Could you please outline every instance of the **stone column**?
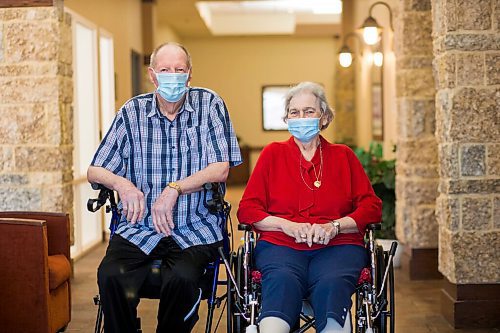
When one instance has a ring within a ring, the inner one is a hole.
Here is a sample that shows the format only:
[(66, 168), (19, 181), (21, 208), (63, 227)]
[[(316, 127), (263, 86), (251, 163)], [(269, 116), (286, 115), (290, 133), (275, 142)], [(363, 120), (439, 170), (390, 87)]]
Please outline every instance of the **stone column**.
[(5, 1), (0, 5), (12, 8), (0, 8), (0, 210), (43, 211), (72, 213), (73, 205), (72, 180), (72, 151), (73, 147), (72, 130), (73, 123), (71, 106), (73, 93), (72, 73), (71, 24), (69, 16), (63, 13), (62, 0), (40, 7), (14, 7), (26, 5), (27, 1)]
[(355, 82), (354, 69), (355, 65), (354, 63), (348, 68), (344, 68), (339, 65), (336, 66), (334, 100), (335, 115), (334, 128), (334, 136), (336, 142), (344, 143), (353, 146), (355, 138), (354, 134), (356, 130), (355, 127)]
[(437, 139), (440, 164), (440, 179), (437, 213), (439, 225), (439, 269), (446, 279), (441, 298), (443, 315), (456, 327), (498, 327), (500, 323), (498, 312), (500, 305), (500, 108), (500, 35), (499, 31), (500, 11), (500, 2), (496, 0), (463, 1), (459, 0), (432, 0), (434, 53), (435, 57), (434, 67), (437, 85), (436, 106)]
[(142, 86), (143, 92), (150, 92), (155, 90), (154, 86), (150, 80), (148, 72), (148, 68), (150, 64), (150, 57), (153, 51), (158, 45), (155, 45), (155, 41), (156, 29), (158, 25), (157, 20), (157, 7), (156, 0), (141, 0), (142, 33), (144, 58), (142, 76)]
[(396, 233), (399, 240), (405, 244), (406, 255), (409, 259), (408, 263), (410, 278), (415, 279), (437, 278), (441, 276), (437, 270), (438, 226), (435, 216), (435, 204), (439, 179), (438, 174), (437, 145), (435, 137), (435, 92), (432, 68), (432, 20), (430, 0), (400, 0), (396, 13), (394, 45), (396, 58), (396, 93), (398, 113), (398, 137), (396, 157), (397, 165), (396, 194), (397, 198), (396, 217)]
[[(354, 1), (343, 1), (342, 26), (341, 24), (342, 35), (336, 41), (337, 52), (333, 60), (336, 62), (335, 73), (334, 105), (335, 115), (335, 119), (333, 123), (334, 137), (336, 142), (354, 145), (356, 128), (355, 123), (356, 119), (355, 114), (355, 70), (356, 62), (360, 61), (358, 47), (361, 47), (360, 43), (352, 38), (345, 39), (348, 33), (355, 31), (354, 18)], [(339, 64), (338, 53), (344, 42), (348, 43), (353, 53), (354, 60), (350, 67), (344, 68)]]

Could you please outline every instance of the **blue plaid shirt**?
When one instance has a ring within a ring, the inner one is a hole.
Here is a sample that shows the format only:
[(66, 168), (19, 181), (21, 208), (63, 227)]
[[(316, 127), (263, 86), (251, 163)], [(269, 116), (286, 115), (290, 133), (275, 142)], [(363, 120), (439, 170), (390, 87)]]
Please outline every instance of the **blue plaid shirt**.
[[(111, 127), (97, 150), (91, 165), (105, 168), (110, 171), (131, 181), (145, 196), (146, 207), (144, 219), (133, 225), (128, 223), (123, 216), (115, 233), (136, 245), (148, 255), (165, 235), (155, 231), (152, 221), (151, 209), (153, 204), (169, 182), (183, 179), (207, 167), (209, 163), (222, 162), (229, 162), (230, 166), (236, 166), (242, 162), (238, 143), (224, 102), (216, 93), (204, 88), (192, 87), (188, 89), (186, 100), (173, 121), (166, 118), (159, 110), (154, 93), (137, 96), (126, 102), (117, 114)], [(175, 227), (171, 235), (182, 249), (196, 245), (216, 243), (222, 239), (219, 217), (209, 213), (204, 203), (207, 193), (201, 191), (179, 196), (173, 215)]]

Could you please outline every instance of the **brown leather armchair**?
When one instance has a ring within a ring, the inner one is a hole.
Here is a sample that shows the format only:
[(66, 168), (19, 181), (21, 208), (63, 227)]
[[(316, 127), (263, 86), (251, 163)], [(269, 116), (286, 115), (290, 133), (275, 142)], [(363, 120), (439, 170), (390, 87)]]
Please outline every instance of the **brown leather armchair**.
[(37, 212), (0, 212), (0, 298), (2, 302), (0, 309), (0, 327), (1, 332), (52, 333), (62, 331), (66, 328), (71, 318), (70, 281), (71, 272), (70, 257), (69, 218), (68, 214)]

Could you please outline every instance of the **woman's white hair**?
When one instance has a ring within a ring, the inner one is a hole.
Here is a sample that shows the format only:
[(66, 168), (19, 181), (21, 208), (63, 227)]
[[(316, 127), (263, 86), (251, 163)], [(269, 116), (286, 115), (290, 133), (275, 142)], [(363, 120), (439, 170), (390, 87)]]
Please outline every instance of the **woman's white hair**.
[(285, 113), (283, 117), (283, 121), (287, 122), (290, 102), (292, 98), (299, 94), (304, 92), (308, 92), (312, 94), (319, 100), (321, 115), (326, 119), (326, 123), (321, 126), (321, 130), (325, 130), (334, 119), (334, 110), (330, 107), (326, 98), (324, 90), (322, 86), (316, 83), (305, 81), (307, 82), (302, 82), (291, 88), (288, 92), (285, 97)]

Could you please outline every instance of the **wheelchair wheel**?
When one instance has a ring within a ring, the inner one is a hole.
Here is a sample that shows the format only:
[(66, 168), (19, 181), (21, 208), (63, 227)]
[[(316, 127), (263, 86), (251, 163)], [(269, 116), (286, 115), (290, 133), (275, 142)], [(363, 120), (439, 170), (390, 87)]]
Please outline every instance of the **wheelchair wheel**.
[(387, 279), (383, 290), (381, 292), (383, 278), (389, 262), (389, 253), (383, 250), (381, 246), (377, 246), (376, 253), (378, 270), (377, 268), (377, 291), (381, 293), (379, 299), (380, 309), (380, 314), (374, 324), (377, 333), (388, 333), (386, 332), (394, 333), (395, 329), (395, 303), (394, 280), (394, 269), (392, 263), (388, 270)]
[[(363, 283), (356, 292), (356, 310), (355, 333), (386, 333), (386, 321), (385, 310), (387, 306), (386, 299), (387, 291), (386, 286), (377, 300), (383, 300), (382, 303), (375, 304), (366, 301), (373, 292), (379, 293), (381, 289), (386, 265), (386, 256), (382, 247), (377, 245), (375, 248), (375, 274), (374, 278), (376, 283), (375, 288), (373, 291), (370, 283)], [(371, 327), (368, 327), (369, 318), (373, 316), (377, 310), (381, 310), (379, 314), (371, 323)]]
[[(228, 280), (228, 284), (227, 321), (228, 333), (245, 333), (246, 323), (245, 319), (241, 315), (243, 302), (239, 298), (234, 285), (230, 278)], [(237, 253), (232, 253), (230, 265), (237, 284), (238, 289), (243, 292), (244, 270), (243, 269), (243, 248), (240, 246)]]
[[(395, 302), (394, 279), (394, 268), (392, 262), (390, 269), (389, 267), (388, 275), (384, 292), (384, 297), (388, 303), (388, 307), (386, 304), (384, 316), (385, 320), (383, 330), (384, 333), (388, 332), (393, 333), (395, 332)], [(389, 253), (385, 253), (385, 264), (387, 267), (389, 257)], [(389, 317), (389, 327), (388, 329), (387, 322), (387, 317)]]
[[(386, 267), (386, 256), (383, 249), (381, 245), (377, 245), (375, 250), (376, 272), (376, 289), (379, 294), (382, 287), (382, 283)], [(375, 333), (386, 333), (386, 319), (384, 313), (387, 307), (387, 303), (381, 307), (381, 313), (374, 321)], [(385, 287), (381, 294), (381, 299), (386, 300), (387, 298), (387, 288)]]

